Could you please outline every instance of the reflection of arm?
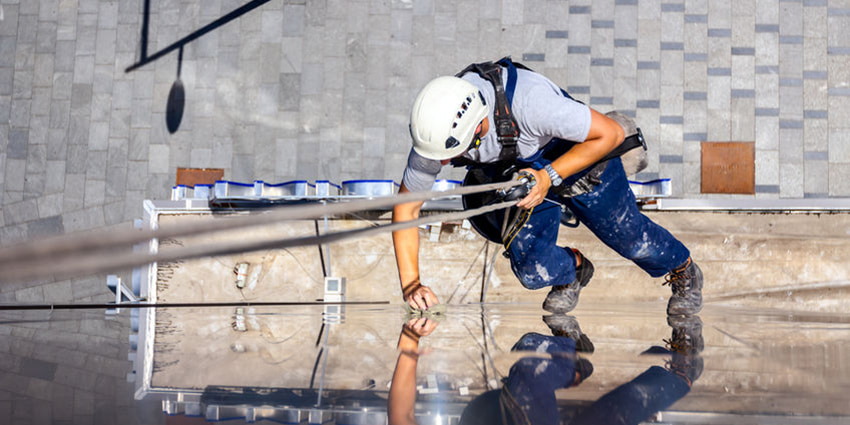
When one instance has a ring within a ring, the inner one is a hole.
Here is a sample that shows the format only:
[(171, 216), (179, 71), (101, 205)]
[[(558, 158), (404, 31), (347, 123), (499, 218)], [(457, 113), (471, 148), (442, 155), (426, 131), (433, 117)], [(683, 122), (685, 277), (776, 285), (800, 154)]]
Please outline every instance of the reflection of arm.
[[(418, 228), (414, 227), (393, 232), (393, 240), (402, 292), (405, 300), (409, 294), (419, 283), (418, 250), (419, 252), (419, 233)], [(412, 220), (418, 218), (423, 202), (413, 202), (396, 205), (393, 209), (393, 214), (392, 221), (396, 222)], [(399, 193), (410, 192), (403, 183), (399, 189)]]
[(416, 371), (418, 360), (418, 336), (412, 333), (403, 331), (400, 336), (398, 347), (400, 351), (398, 361), (393, 376), (388, 399), (388, 417), (390, 425), (403, 424), (416, 424), (414, 412), (416, 393)]

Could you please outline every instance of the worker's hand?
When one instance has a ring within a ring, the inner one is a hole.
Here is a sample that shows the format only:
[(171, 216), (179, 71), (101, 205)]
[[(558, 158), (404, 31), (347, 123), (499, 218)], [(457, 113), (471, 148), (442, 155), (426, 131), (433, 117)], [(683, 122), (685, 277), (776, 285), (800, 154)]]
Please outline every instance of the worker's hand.
[(531, 209), (541, 204), (544, 200), (551, 185), (551, 181), (548, 174), (545, 170), (536, 170), (529, 168), (519, 171), (526, 172), (534, 176), (536, 183), (530, 190), (528, 194), (516, 206), (525, 209)]
[(430, 319), (423, 317), (415, 318), (408, 321), (405, 327), (410, 330), (415, 334), (420, 337), (428, 336), (437, 328), (438, 322), (432, 319)]
[(419, 310), (426, 310), (430, 307), (439, 303), (439, 302), (436, 296), (430, 288), (417, 282), (415, 288), (405, 295), (405, 299), (411, 308)]

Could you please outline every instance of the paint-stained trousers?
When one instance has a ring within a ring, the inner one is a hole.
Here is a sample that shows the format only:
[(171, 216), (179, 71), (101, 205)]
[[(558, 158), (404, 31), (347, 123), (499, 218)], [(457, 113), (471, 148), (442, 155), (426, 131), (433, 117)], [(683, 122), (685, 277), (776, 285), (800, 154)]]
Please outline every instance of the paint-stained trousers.
[[(665, 229), (652, 221), (640, 212), (619, 158), (609, 160), (600, 178), (601, 182), (590, 192), (570, 198), (561, 198), (550, 192), (548, 198), (566, 205), (577, 219), (590, 230), (604, 243), (625, 258), (630, 259), (652, 277), (660, 277), (686, 262), (690, 254), (688, 249)], [(559, 205), (544, 202), (533, 210), (522, 228), (518, 231), (508, 247), (512, 268), (522, 285), (530, 289), (537, 289), (549, 286), (569, 284), (575, 280), (576, 259), (570, 248), (556, 246), (562, 212)]]

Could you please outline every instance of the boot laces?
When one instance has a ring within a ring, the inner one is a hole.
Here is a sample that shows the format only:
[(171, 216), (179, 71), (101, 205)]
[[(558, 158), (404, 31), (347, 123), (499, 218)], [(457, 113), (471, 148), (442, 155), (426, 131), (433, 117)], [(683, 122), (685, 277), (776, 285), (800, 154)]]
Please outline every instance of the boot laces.
[(687, 292), (690, 288), (690, 283), (693, 276), (687, 272), (687, 266), (679, 269), (676, 269), (667, 274), (665, 281), (662, 285), (670, 285), (676, 295), (683, 297), (687, 295)]
[(674, 338), (669, 339), (664, 339), (662, 340), (670, 351), (681, 353), (687, 353), (690, 348), (689, 340), (685, 337)]
[(682, 336), (676, 337), (675, 335), (670, 339), (663, 339), (663, 341), (669, 350), (679, 354), (681, 356), (688, 356), (686, 357), (679, 357), (677, 362), (675, 359), (675, 353), (674, 357), (665, 361), (665, 367), (672, 372), (684, 379), (690, 388), (692, 381), (684, 369), (686, 366), (681, 362), (685, 361), (689, 361), (689, 354), (688, 354), (690, 346), (688, 338)]

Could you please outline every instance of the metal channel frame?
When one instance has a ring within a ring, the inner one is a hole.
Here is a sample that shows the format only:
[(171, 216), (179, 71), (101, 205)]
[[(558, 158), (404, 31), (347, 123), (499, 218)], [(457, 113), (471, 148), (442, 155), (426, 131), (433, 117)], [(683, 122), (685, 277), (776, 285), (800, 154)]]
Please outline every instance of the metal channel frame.
[(720, 211), (743, 212), (850, 212), (850, 198), (788, 199), (699, 199), (659, 198), (655, 209), (662, 211)]
[[(192, 391), (157, 388), (152, 387), (152, 375), (154, 339), (155, 334), (156, 308), (145, 308), (139, 314), (139, 333), (138, 337), (140, 353), (136, 357), (134, 364), (136, 379), (135, 399), (142, 400), (153, 394), (170, 394), (182, 398), (186, 395), (200, 395), (201, 391)], [(187, 215), (212, 214), (208, 201), (204, 200), (188, 199), (189, 200), (172, 201), (160, 200), (156, 201), (145, 200), (143, 204), (143, 213), (142, 224), (150, 229), (157, 229), (159, 225), (159, 218), (161, 214), (176, 215)], [(157, 303), (156, 283), (157, 277), (157, 262), (140, 267), (140, 295), (150, 303)], [(152, 239), (149, 243), (141, 245), (141, 249), (148, 249), (150, 253), (158, 253), (158, 239)]]

